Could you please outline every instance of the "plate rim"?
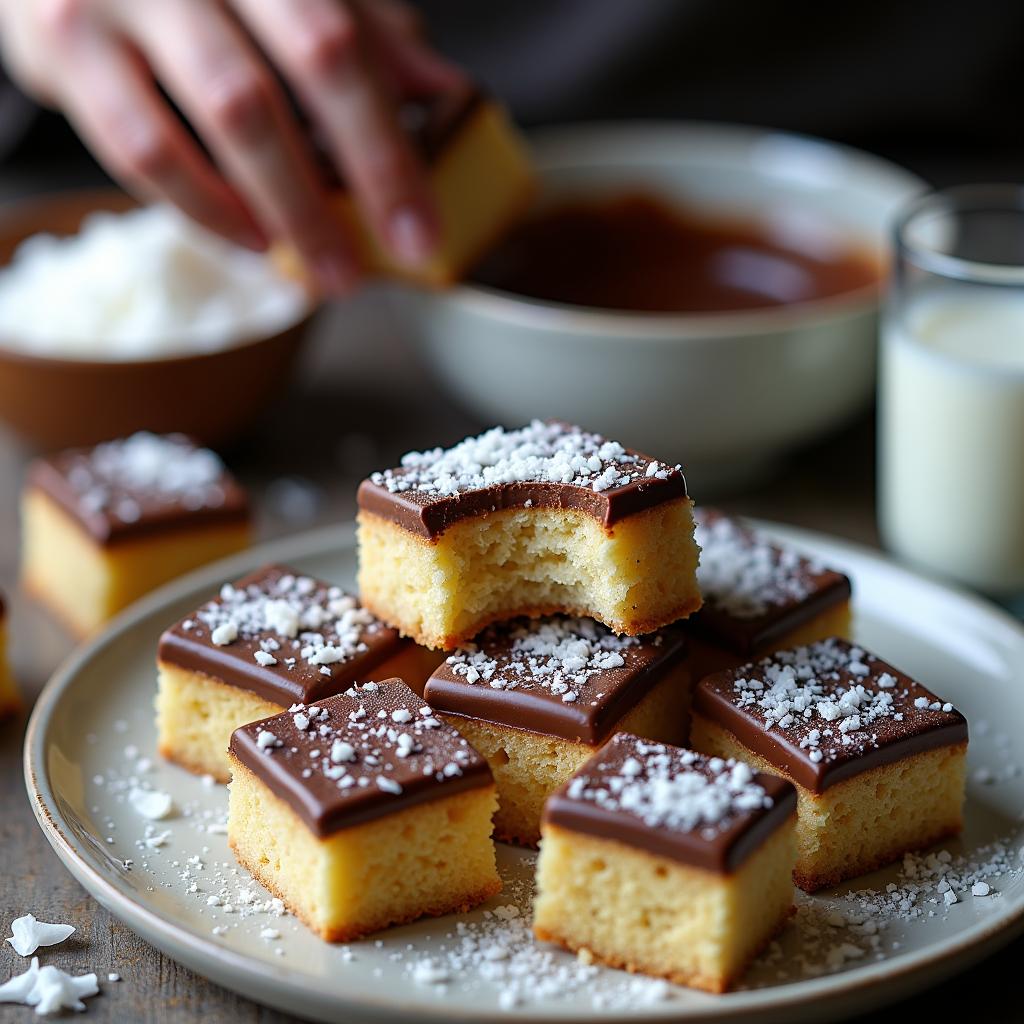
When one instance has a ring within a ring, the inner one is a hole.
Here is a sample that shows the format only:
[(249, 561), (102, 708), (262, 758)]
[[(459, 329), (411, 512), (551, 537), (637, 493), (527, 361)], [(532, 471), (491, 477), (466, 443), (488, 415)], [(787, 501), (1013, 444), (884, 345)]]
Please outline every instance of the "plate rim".
[[(88, 862), (65, 833), (67, 826), (46, 773), (47, 730), (61, 697), (91, 659), (150, 615), (194, 590), (212, 587), (261, 563), (311, 557), (355, 547), (355, 523), (345, 522), (265, 542), (187, 574), (163, 586), (119, 614), (103, 630), (73, 651), (50, 677), (37, 698), (26, 729), (23, 754), (24, 780), (35, 819), (59, 859), (86, 891), (147, 942), (217, 985), (286, 1011), (336, 1015), (344, 1012), (383, 1020), (409, 1014), (423, 1021), (480, 1020), (508, 1021), (542, 1019), (526, 1007), (518, 1011), (461, 1009), (442, 1002), (378, 1000), (369, 991), (354, 999), (331, 992), (312, 977), (296, 980), (287, 966), (259, 961), (171, 922), (121, 890)], [(734, 992), (694, 1011), (674, 1012), (670, 1004), (621, 1012), (618, 1019), (661, 1021), (676, 1019), (693, 1022), (730, 1020), (755, 1012), (761, 1020), (784, 1019), (786, 1011), (799, 1007), (824, 1014), (855, 991), (867, 1007), (882, 1006), (925, 986), (927, 972), (956, 959), (951, 977), (1024, 933), (1024, 898), (1017, 906), (974, 924), (951, 940), (845, 972), (797, 981), (778, 988)], [(981, 597), (893, 561), (884, 552), (818, 531), (744, 517), (765, 532), (812, 549), (818, 545), (849, 555), (970, 607), (973, 613), (1012, 635), (1024, 655), (1024, 625), (1003, 609)], [(554, 1018), (565, 1024), (576, 1021), (592, 1023), (595, 1016), (581, 1009)]]

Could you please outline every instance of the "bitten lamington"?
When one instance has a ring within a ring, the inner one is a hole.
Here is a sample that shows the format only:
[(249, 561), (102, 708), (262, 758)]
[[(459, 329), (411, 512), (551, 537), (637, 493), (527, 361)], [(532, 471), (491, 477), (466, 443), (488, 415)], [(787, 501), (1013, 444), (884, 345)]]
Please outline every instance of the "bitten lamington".
[(795, 800), (793, 786), (773, 775), (755, 775), (746, 764), (713, 758), (619, 733), (547, 802), (538, 867), (534, 929), (537, 937), (577, 951), (587, 950), (601, 962), (714, 992), (728, 990), (792, 912)]
[(368, 683), (314, 705), (297, 705), (277, 716), (239, 728), (232, 736), (228, 836), (239, 861), (312, 929), (329, 941), (348, 941), (397, 923), (469, 909), (501, 890), (490, 833), (496, 790), (486, 763), (455, 730), (441, 722), (400, 679)]
[(638, 636), (687, 616), (700, 606), (690, 501), (681, 470), (576, 427), (536, 421), (519, 430), (496, 428), (451, 447), (407, 454), (398, 468), (374, 474), (359, 487), (359, 590), (367, 608), (423, 645), (449, 650), (472, 639), (488, 623), (515, 617), (562, 613), (593, 617), (618, 633)]
[(776, 654), (759, 662), (706, 677), (695, 691), (691, 745), (707, 754), (743, 759), (761, 770), (777, 773), (796, 784), (799, 800), (797, 884), (808, 892), (866, 873), (961, 830), (968, 728), (964, 716), (910, 677), (861, 648), (836, 638)]
[(780, 648), (791, 648), (832, 636), (849, 636), (851, 584), (848, 577), (788, 547), (774, 543), (753, 528), (714, 509), (700, 507), (694, 510), (695, 538), (701, 550), (698, 577), (704, 605), (687, 623), (691, 639), (691, 668), (696, 682), (709, 673), (737, 667)]
[(140, 433), (128, 438), (37, 460), (30, 466), (22, 499), (22, 577), (26, 588), (77, 634), (88, 635), (123, 608), (157, 586), (203, 564), (247, 547), (251, 536), (247, 495), (214, 452), (194, 446), (185, 436)]
[(676, 625), (640, 638), (615, 635), (593, 620), (561, 616), (534, 621), (522, 620), (490, 626), (473, 643), (454, 652), (428, 679), (424, 697), (440, 716), (454, 725), (489, 762), (498, 787), (499, 807), (495, 820), (495, 838), (534, 847), (539, 840), (543, 803), (615, 732), (626, 731), (655, 740), (680, 743), (686, 735), (691, 680), (686, 663), (686, 639)]
[(157, 727), (161, 754), (194, 772), (208, 774), (225, 783), (229, 778), (228, 743), (234, 728), (278, 713), (296, 702), (311, 703), (345, 690), (357, 680), (381, 679), (400, 674), (419, 690), (438, 661), (438, 656), (403, 639), (337, 587), (283, 566), (269, 566), (222, 588), (218, 596), (166, 631), (159, 642), (158, 657)]

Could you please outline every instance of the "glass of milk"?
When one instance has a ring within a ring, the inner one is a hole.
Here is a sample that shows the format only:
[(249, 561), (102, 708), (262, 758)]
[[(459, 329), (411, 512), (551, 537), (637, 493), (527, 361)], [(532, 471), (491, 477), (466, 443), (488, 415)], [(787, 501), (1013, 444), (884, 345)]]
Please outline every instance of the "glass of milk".
[(883, 317), (879, 408), (879, 518), (884, 541), (899, 557), (928, 571), (1006, 599), (1024, 594), (1024, 187), (992, 185), (955, 188), (929, 194), (915, 201), (896, 224), (892, 281)]

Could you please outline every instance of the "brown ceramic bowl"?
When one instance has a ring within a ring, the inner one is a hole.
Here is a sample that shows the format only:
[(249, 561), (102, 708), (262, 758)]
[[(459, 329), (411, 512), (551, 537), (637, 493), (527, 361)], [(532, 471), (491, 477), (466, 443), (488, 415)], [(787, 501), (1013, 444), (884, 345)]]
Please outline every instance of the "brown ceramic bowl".
[[(42, 357), (17, 352), (0, 341), (0, 417), (30, 444), (45, 449), (87, 445), (145, 429), (159, 432), (180, 431), (212, 445), (238, 438), (261, 415), (285, 385), (296, 362), (310, 316), (293, 326), (269, 337), (258, 338), (215, 352), (132, 361), (95, 361)], [(0, 267), (8, 262), (20, 241), (43, 230), (58, 235), (74, 234), (87, 214), (99, 210), (122, 211), (135, 205), (127, 195), (112, 189), (66, 193), (19, 201), (0, 209)]]

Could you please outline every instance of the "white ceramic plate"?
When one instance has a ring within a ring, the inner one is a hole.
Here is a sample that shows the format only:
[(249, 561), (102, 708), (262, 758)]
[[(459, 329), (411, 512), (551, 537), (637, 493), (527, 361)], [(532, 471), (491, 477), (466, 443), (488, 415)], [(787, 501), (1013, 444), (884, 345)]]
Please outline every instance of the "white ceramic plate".
[[(223, 831), (227, 793), (158, 760), (153, 747), (154, 650), (161, 629), (200, 603), (221, 582), (267, 561), (282, 561), (351, 587), (355, 568), (352, 530), (341, 528), (301, 536), (246, 553), (166, 587), (121, 616), (106, 633), (75, 654), (49, 682), (32, 715), (24, 752), (27, 786), (40, 825), (61, 860), (92, 895), (152, 944), (208, 978), (267, 1004), (321, 1020), (610, 1019), (702, 1021), (754, 1016), (761, 1022), (822, 1019), (889, 1002), (967, 966), (1024, 928), (1024, 874), (1021, 869), (1024, 740), (1024, 629), (990, 606), (898, 568), (872, 553), (819, 536), (772, 528), (775, 532), (854, 577), (857, 638), (958, 705), (972, 724), (966, 833), (947, 850), (974, 859), (985, 844), (1005, 843), (1003, 864), (982, 871), (993, 895), (978, 898), (961, 881), (958, 902), (947, 908), (932, 882), (914, 902), (920, 913), (915, 919), (865, 909), (853, 890), (904, 884), (897, 866), (807, 900), (775, 950), (753, 968), (744, 990), (717, 997), (664, 986), (604, 969), (583, 970), (568, 954), (514, 943), (494, 960), (472, 955), (454, 971), (444, 949), (494, 947), (498, 920), (485, 910), (393, 930), (376, 939), (341, 948), (322, 943), (292, 918), (256, 908), (268, 896), (234, 865)], [(509, 892), (488, 906), (529, 908), (531, 855), (500, 846), (499, 858)], [(126, 794), (134, 783), (173, 794), (177, 814), (149, 825), (133, 810)], [(844, 941), (851, 956), (829, 966), (826, 954)], [(822, 919), (837, 910), (854, 926), (832, 927)], [(219, 892), (232, 901), (233, 911), (208, 904)], [(499, 1000), (511, 987), (522, 997), (514, 1006)], [(422, 968), (426, 956), (449, 969), (441, 972)], [(280, 937), (260, 936), (269, 927)]]

